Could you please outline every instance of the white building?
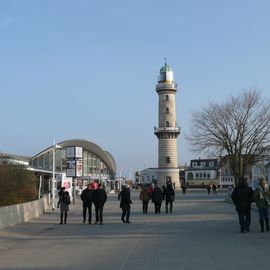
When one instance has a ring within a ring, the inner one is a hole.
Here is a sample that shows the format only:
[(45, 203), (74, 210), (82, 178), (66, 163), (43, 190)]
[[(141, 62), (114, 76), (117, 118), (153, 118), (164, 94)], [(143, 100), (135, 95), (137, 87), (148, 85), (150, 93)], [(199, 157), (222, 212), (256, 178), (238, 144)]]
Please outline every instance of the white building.
[(219, 185), (218, 170), (217, 159), (202, 159), (198, 158), (200, 159), (195, 159), (190, 161), (190, 167), (185, 170), (185, 175), (186, 183), (187, 183), (191, 186), (199, 186), (211, 184), (215, 183), (215, 184)]
[(157, 181), (157, 168), (147, 168), (143, 170), (140, 173), (139, 180), (139, 184), (145, 185), (150, 184), (155, 184)]

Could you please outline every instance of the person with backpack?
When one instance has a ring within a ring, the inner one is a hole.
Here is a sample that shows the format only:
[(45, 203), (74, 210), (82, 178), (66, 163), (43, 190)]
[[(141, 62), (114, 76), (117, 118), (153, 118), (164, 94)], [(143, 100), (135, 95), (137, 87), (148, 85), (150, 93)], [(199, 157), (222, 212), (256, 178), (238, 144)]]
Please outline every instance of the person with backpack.
[(175, 199), (175, 193), (173, 189), (171, 184), (168, 184), (166, 188), (164, 189), (163, 196), (163, 200), (165, 200), (165, 205), (166, 215), (168, 212), (168, 206), (170, 203), (170, 213), (172, 213), (173, 203)]
[(99, 183), (96, 190), (94, 190), (93, 195), (93, 200), (95, 207), (96, 220), (95, 224), (98, 224), (103, 225), (103, 208), (105, 203), (107, 199), (107, 195), (105, 190), (103, 189), (101, 184)]
[(64, 219), (64, 224), (68, 223), (67, 222), (67, 213), (69, 210), (69, 205), (71, 201), (71, 199), (68, 191), (65, 191), (65, 187), (62, 187), (59, 193), (59, 198), (57, 206), (58, 209), (60, 206), (60, 224), (63, 224), (63, 217)]
[(88, 223), (91, 224), (92, 218), (92, 207), (93, 195), (94, 189), (93, 189), (91, 184), (89, 184), (86, 189), (84, 189), (80, 197), (83, 203), (83, 223), (85, 223), (86, 219), (86, 214), (88, 209)]

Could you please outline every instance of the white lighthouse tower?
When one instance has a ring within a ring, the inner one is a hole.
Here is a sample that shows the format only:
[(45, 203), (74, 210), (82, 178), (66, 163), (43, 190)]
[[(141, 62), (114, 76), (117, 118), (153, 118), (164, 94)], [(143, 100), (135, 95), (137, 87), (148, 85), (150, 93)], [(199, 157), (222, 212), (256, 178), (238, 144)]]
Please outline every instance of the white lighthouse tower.
[(177, 90), (177, 84), (173, 80), (173, 72), (170, 66), (165, 62), (164, 66), (160, 70), (160, 72), (158, 80), (158, 84), (156, 86), (156, 91), (159, 96), (159, 114), (158, 118), (159, 122), (158, 127), (155, 127), (154, 133), (158, 139), (158, 158), (157, 181), (158, 185), (163, 186), (164, 184), (171, 183), (174, 185), (176, 189), (180, 189), (179, 171), (178, 167), (177, 154), (177, 138), (180, 133), (180, 129), (177, 124), (176, 117), (176, 113), (175, 98)]

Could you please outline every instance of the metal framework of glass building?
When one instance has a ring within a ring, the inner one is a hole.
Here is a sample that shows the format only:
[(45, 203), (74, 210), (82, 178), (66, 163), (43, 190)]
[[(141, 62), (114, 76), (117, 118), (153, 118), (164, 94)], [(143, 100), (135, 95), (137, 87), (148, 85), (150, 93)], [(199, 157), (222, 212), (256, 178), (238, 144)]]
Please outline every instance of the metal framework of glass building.
[(53, 170), (53, 151), (55, 148), (55, 173), (58, 174), (65, 173), (67, 164), (66, 153), (66, 147), (74, 146), (83, 148), (83, 176), (79, 178), (86, 180), (112, 180), (115, 178), (116, 170), (116, 165), (113, 156), (109, 152), (105, 151), (99, 146), (91, 141), (78, 139), (69, 140), (58, 143), (57, 144), (58, 147), (54, 148), (54, 145), (44, 150), (33, 157), (29, 159), (29, 165), (34, 171), (38, 172), (51, 173)]

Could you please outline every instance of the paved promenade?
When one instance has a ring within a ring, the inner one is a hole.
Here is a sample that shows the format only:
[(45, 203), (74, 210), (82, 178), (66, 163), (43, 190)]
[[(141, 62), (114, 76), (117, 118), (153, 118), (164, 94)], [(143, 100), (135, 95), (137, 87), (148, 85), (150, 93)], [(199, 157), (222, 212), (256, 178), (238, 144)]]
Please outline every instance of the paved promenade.
[(236, 213), (232, 204), (224, 202), (224, 195), (208, 196), (205, 192), (199, 193), (177, 194), (177, 199), (174, 205), (174, 213), (165, 215), (163, 206), (161, 215), (154, 215), (153, 206), (150, 202), (149, 214), (143, 215), (141, 209), (141, 203), (138, 199), (138, 193), (134, 192), (132, 196), (133, 203), (132, 205), (131, 224), (124, 224), (120, 222), (120, 210), (116, 195), (110, 194), (104, 212), (104, 225), (94, 225), (82, 224), (81, 204), (72, 205), (67, 225), (59, 225), (59, 212), (49, 212), (33, 221), (0, 231), (0, 269), (7, 269), (18, 270), (33, 269), (50, 270), (61, 269), (70, 270), (91, 269), (96, 270), (105, 269), (113, 270), (180, 269), (253, 269), (265, 269), (269, 267), (270, 259), (269, 237), (270, 233), (259, 233), (257, 212), (252, 210), (252, 224), (250, 233), (240, 234)]

